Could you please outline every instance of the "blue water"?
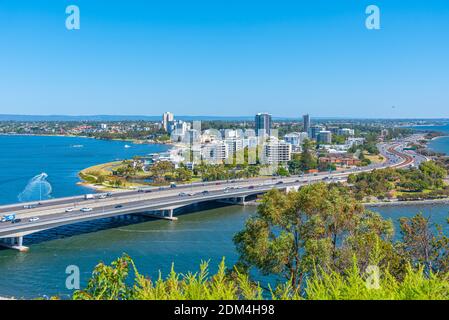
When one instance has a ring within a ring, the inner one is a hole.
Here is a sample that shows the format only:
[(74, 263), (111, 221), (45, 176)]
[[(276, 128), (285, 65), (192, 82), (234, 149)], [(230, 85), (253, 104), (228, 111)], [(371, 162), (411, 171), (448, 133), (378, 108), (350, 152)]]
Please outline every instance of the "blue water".
[[(19, 196), (26, 188), (32, 178), (42, 173), (48, 174), (47, 180), (51, 187), (50, 197), (58, 197), (82, 194), (88, 192), (87, 188), (77, 185), (79, 181), (78, 172), (87, 167), (97, 164), (112, 161), (116, 159), (128, 159), (135, 155), (146, 155), (150, 153), (164, 151), (169, 148), (164, 145), (134, 144), (127, 142), (98, 140), (86, 138), (70, 137), (26, 136), (0, 136), (0, 204), (14, 203), (19, 201)], [(23, 200), (38, 200), (41, 194), (39, 189), (42, 185), (38, 184), (33, 189), (30, 196)], [(132, 148), (124, 148), (127, 143)]]
[[(30, 252), (22, 253), (10, 250), (0, 250), (0, 296), (10, 296), (31, 298), (46, 295), (58, 295), (65, 297), (72, 292), (65, 288), (66, 272), (67, 265), (75, 265), (80, 268), (82, 285), (86, 284), (93, 268), (100, 260), (108, 263), (125, 252), (134, 258), (140, 272), (151, 277), (157, 277), (160, 269), (165, 276), (169, 271), (173, 261), (177, 272), (196, 271), (201, 260), (210, 260), (213, 272), (224, 255), (229, 266), (236, 262), (238, 257), (232, 239), (235, 234), (243, 228), (247, 218), (255, 212), (255, 207), (230, 206), (218, 208), (204, 208), (198, 212), (181, 215), (178, 221), (155, 220), (130, 215), (126, 220), (106, 219), (90, 223), (80, 224), (52, 230), (25, 238), (25, 244), (30, 246)], [(52, 186), (52, 196), (59, 196), (83, 193), (83, 188), (75, 185), (78, 180), (76, 173), (81, 169), (91, 165), (124, 157), (130, 157), (135, 154), (153, 152), (157, 146), (134, 146), (126, 150), (123, 142), (102, 141), (74, 138), (44, 137), (0, 137), (0, 144), (4, 149), (7, 144), (10, 154), (0, 153), (2, 195), (4, 203), (16, 201), (17, 195), (23, 191), (30, 178), (42, 172), (48, 173), (48, 180)], [(449, 213), (449, 205), (416, 205), (373, 208), (387, 218), (391, 218), (397, 224), (399, 217), (412, 216), (420, 212), (431, 217), (433, 222), (443, 225), (445, 232), (449, 233), (446, 223)], [(72, 148), (76, 144), (83, 144), (84, 148)], [(400, 236), (397, 231), (396, 238)]]
[(425, 126), (419, 126), (409, 127), (417, 131), (437, 131), (447, 133), (449, 133), (449, 124), (444, 124), (446, 125)]
[(447, 125), (431, 126), (422, 126), (410, 127), (413, 129), (419, 132), (426, 131), (437, 131), (447, 135), (448, 136), (445, 136), (439, 137), (431, 141), (430, 141), (428, 145), (431, 150), (442, 153), (449, 154), (449, 124), (445, 124)]

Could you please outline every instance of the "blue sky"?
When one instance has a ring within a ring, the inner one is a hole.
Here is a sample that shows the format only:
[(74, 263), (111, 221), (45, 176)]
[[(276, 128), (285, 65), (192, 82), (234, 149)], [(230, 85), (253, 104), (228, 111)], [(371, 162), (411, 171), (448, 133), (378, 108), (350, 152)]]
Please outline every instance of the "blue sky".
[[(157, 115), (165, 111), (186, 115), (246, 116), (266, 111), (276, 116), (296, 117), (308, 112), (314, 116), (359, 117), (449, 117), (449, 5), (447, 1), (359, 0), (260, 1), (244, 0), (172, 1), (29, 0), (0, 0), (0, 113), (90, 115), (94, 114)], [(71, 4), (79, 5), (81, 13), (81, 30), (69, 31), (65, 28), (65, 7)], [(365, 29), (365, 8), (372, 3), (381, 8), (381, 30), (375, 31)]]

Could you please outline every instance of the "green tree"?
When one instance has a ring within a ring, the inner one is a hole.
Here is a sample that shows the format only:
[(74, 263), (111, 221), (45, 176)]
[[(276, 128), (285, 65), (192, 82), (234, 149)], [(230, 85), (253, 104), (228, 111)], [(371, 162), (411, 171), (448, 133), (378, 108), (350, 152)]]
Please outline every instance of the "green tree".
[(154, 181), (160, 183), (166, 181), (165, 177), (166, 177), (168, 173), (170, 173), (174, 172), (175, 167), (174, 167), (173, 163), (172, 163), (168, 161), (160, 161), (158, 162), (157, 162), (151, 166), (151, 174)]
[(276, 174), (279, 176), (284, 177), (286, 177), (290, 175), (289, 171), (284, 167), (279, 167), (277, 170)]
[(403, 241), (398, 243), (399, 248), (407, 261), (416, 267), (420, 265), (424, 267), (425, 272), (449, 272), (449, 238), (443, 234), (441, 225), (432, 225), (429, 218), (424, 217), (421, 213), (411, 218), (400, 218), (400, 228)]
[(289, 279), (293, 288), (300, 288), (304, 283), (305, 278), (313, 269), (316, 264), (332, 269), (343, 269), (350, 266), (353, 254), (360, 258), (360, 265), (367, 265), (370, 258), (370, 252), (376, 248), (382, 247), (383, 260), (392, 262), (392, 245), (388, 240), (392, 237), (393, 229), (391, 221), (385, 221), (378, 214), (365, 210), (363, 206), (338, 188), (329, 187), (323, 183), (303, 187), (297, 192), (291, 192), (284, 194), (277, 190), (272, 190), (266, 194), (257, 210), (257, 214), (248, 220), (243, 230), (236, 234), (234, 241), (240, 256), (238, 266), (243, 269), (256, 268), (264, 274), (277, 274)]
[(303, 145), (300, 161), (300, 168), (302, 171), (306, 171), (317, 168), (317, 161), (315, 157), (313, 156), (311, 151), (312, 145), (310, 141), (306, 139)]
[(181, 165), (180, 167), (175, 170), (175, 179), (178, 181), (183, 182), (190, 181), (192, 178), (192, 171), (188, 169), (185, 165)]

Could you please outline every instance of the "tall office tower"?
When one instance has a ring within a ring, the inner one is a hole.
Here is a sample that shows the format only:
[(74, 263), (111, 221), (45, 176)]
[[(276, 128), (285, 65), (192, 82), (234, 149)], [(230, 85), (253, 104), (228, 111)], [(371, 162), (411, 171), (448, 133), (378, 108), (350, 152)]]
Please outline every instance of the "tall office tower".
[(310, 115), (308, 114), (304, 115), (303, 116), (303, 125), (304, 127), (303, 132), (309, 132), (310, 126), (311, 124), (310, 119)]
[(255, 125), (256, 135), (259, 136), (270, 135), (271, 129), (272, 119), (270, 114), (266, 113), (257, 113), (255, 117)]
[(162, 125), (164, 130), (167, 131), (168, 131), (169, 127), (169, 123), (174, 121), (174, 117), (173, 113), (169, 112), (165, 112), (162, 117)]

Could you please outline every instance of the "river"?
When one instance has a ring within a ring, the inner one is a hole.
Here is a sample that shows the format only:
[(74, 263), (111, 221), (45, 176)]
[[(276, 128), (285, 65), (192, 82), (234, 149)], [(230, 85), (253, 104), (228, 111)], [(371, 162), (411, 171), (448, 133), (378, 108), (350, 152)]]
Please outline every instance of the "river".
[[(80, 268), (82, 285), (86, 284), (93, 268), (99, 261), (109, 262), (126, 252), (135, 260), (140, 272), (156, 278), (160, 269), (165, 276), (174, 262), (176, 271), (184, 272), (197, 270), (201, 260), (210, 260), (212, 272), (216, 270), (216, 266), (225, 255), (228, 267), (238, 259), (232, 240), (235, 233), (242, 229), (247, 218), (256, 211), (255, 207), (227, 206), (229, 207), (205, 207), (200, 211), (179, 216), (179, 221), (154, 220), (142, 217), (130, 217), (126, 220), (108, 219), (60, 228), (25, 238), (31, 250), (25, 254), (10, 250), (0, 250), (0, 296), (10, 296), (32, 298), (47, 295), (58, 295), (65, 298), (72, 292), (65, 288), (66, 270), (67, 265), (75, 265)], [(15, 202), (32, 176), (46, 171), (52, 190), (51, 196), (60, 196), (84, 193), (85, 189), (75, 184), (78, 180), (76, 174), (80, 169), (95, 164), (138, 154), (149, 153), (162, 146), (132, 145), (132, 148), (124, 148), (125, 143), (112, 141), (101, 141), (89, 139), (57, 137), (12, 137), (0, 136), (0, 144), (6, 152), (0, 153), (0, 163), (3, 169), (0, 175), (2, 203)], [(411, 216), (419, 212), (430, 215), (435, 223), (443, 224), (448, 233), (445, 221), (448, 216), (449, 205), (416, 205), (373, 208), (386, 217), (393, 219), (397, 226), (397, 220), (403, 216)]]

